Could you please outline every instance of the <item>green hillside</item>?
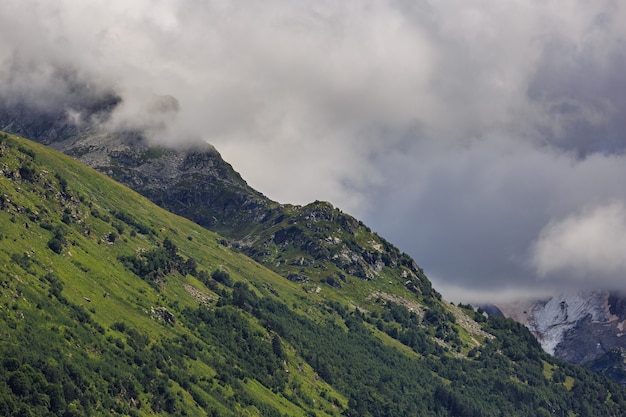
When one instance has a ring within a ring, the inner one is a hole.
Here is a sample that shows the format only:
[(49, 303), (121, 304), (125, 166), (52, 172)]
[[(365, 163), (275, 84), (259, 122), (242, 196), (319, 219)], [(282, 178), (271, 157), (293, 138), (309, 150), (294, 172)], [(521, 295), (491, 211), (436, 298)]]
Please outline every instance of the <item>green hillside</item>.
[[(8, 134), (0, 135), (0, 416), (141, 415), (236, 416), (448, 416), (552, 415), (567, 416), (626, 415), (626, 391), (613, 381), (547, 356), (524, 327), (509, 320), (485, 317), (468, 306), (454, 306), (443, 301), (414, 262), (356, 220), (320, 201), (302, 208), (283, 207), (283, 214), (264, 224), (253, 241), (225, 239), (185, 219), (177, 217), (103, 175), (55, 151)], [(242, 251), (273, 267), (280, 275), (244, 255)]]

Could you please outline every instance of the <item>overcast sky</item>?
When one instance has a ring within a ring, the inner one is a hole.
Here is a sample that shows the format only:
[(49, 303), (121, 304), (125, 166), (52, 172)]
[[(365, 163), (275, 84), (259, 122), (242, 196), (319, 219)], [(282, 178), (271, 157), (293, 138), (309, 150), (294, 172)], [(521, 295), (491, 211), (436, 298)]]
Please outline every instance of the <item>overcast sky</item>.
[(214, 1), (206, 0), (1, 0), (0, 9), (0, 96), (33, 99), (40, 106), (55, 106), (72, 92), (69, 79), (87, 84), (93, 91), (115, 90), (124, 100), (111, 123), (143, 126), (153, 122), (146, 103), (152, 95), (173, 95), (181, 109), (155, 140), (173, 143), (201, 137), (214, 145), (251, 185), (276, 201), (301, 204), (323, 199), (363, 220), (371, 228), (414, 257), (448, 300), (482, 301), (504, 294), (522, 295), (564, 286), (626, 288), (626, 7), (622, 1), (540, 0), (439, 0)]

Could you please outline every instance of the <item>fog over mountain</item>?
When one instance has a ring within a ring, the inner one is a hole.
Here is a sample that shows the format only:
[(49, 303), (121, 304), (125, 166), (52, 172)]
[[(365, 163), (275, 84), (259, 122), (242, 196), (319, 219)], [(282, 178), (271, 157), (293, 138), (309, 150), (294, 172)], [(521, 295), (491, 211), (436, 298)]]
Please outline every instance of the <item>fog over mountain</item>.
[[(200, 138), (212, 143), (252, 186), (279, 202), (302, 203), (323, 199), (358, 217), (416, 259), (447, 299), (467, 301), (489, 300), (496, 296), (529, 294), (562, 287), (621, 288), (625, 287), (626, 177), (626, 7), (615, 1), (478, 1), (291, 1), (241, 2), (184, 0), (138, 1), (4, 0), (0, 6), (0, 96), (5, 104), (59, 113), (73, 123), (102, 123), (109, 127), (144, 129), (158, 143), (186, 143)], [(111, 118), (84, 120), (84, 98), (106, 96), (120, 97)]]

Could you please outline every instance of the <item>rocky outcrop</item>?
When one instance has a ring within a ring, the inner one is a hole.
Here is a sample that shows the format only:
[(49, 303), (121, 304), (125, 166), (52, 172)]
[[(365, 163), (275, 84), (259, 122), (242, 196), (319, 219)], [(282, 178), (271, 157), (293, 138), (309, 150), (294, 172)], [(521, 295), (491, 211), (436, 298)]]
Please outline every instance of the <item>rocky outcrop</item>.
[(498, 305), (499, 309), (507, 316), (524, 323), (538, 339), (545, 351), (559, 358), (578, 364), (587, 364), (596, 362), (616, 349), (626, 348), (626, 297), (620, 293), (604, 291), (586, 291), (559, 295), (539, 300)]
[(167, 308), (163, 307), (151, 307), (151, 317), (157, 320), (165, 323), (172, 326), (176, 324), (176, 318)]

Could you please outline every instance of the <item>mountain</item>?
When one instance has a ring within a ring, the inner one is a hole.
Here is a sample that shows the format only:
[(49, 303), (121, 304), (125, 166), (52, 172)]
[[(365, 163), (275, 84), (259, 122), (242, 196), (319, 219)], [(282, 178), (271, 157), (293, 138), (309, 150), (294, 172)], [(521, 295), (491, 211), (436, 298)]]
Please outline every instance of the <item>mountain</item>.
[[(34, 139), (69, 155), (135, 190), (157, 204), (224, 236), (224, 244), (233, 247), (289, 279), (311, 285), (326, 284), (341, 287), (346, 281), (346, 275), (368, 279), (389, 277), (391, 271), (399, 267), (406, 288), (417, 293), (436, 294), (415, 262), (359, 221), (324, 202), (315, 202), (303, 207), (274, 202), (249, 186), (213, 146), (203, 142), (188, 142), (175, 148), (155, 145), (141, 132), (124, 130), (108, 131), (99, 123), (86, 123), (72, 128), (63, 109), (70, 107), (80, 114), (80, 120), (106, 120), (119, 101), (114, 95), (92, 96), (77, 86), (78, 93), (69, 101), (52, 110), (27, 112), (28, 106), (22, 104), (17, 111), (0, 107), (0, 125), (18, 134), (34, 133)], [(154, 107), (170, 109), (171, 98), (155, 97), (155, 101), (162, 104)]]
[[(243, 179), (221, 157), (215, 148), (202, 141), (191, 141), (178, 148), (169, 148), (150, 144), (142, 131), (110, 129), (102, 128), (121, 99), (112, 93), (95, 95), (86, 86), (75, 86), (76, 92), (53, 108), (39, 109), (24, 103), (0, 103), (0, 129), (24, 136), (59, 150), (102, 172), (146, 196), (158, 204), (213, 230), (241, 235), (240, 228), (244, 225), (251, 224), (266, 212), (277, 205), (247, 185)], [(155, 97), (153, 108), (166, 109), (176, 108), (170, 97)], [(68, 112), (72, 113), (80, 122), (68, 120)]]
[[(274, 241), (266, 258), (275, 262), (283, 250), (288, 259), (305, 259), (298, 268), (336, 273), (337, 283), (322, 273), (309, 275), (306, 280), (284, 277), (253, 261), (221, 236), (162, 209), (110, 179), (49, 148), (4, 133), (0, 135), (0, 299), (0, 333), (0, 414), (5, 415), (174, 415), (353, 416), (592, 415), (617, 415), (626, 413), (626, 391), (610, 380), (545, 354), (526, 328), (508, 319), (484, 316), (467, 306), (456, 306), (443, 302), (414, 262), (349, 216), (323, 202), (305, 206), (263, 231), (275, 237), (292, 218), (296, 228)], [(328, 252), (314, 265), (307, 265), (300, 235), (311, 235), (310, 242), (332, 231)], [(367, 244), (381, 256), (378, 262), (356, 247)], [(258, 239), (259, 245), (271, 247), (267, 240)]]
[(620, 367), (622, 375), (626, 370), (622, 359), (616, 360), (626, 346), (625, 332), (626, 318), (626, 298), (620, 292), (600, 291), (596, 290), (566, 293), (538, 300), (498, 305), (497, 307), (507, 316), (515, 319), (526, 325), (537, 338), (546, 352), (573, 363), (588, 366), (595, 370), (618, 376), (618, 380), (626, 382), (625, 378), (614, 370)]

